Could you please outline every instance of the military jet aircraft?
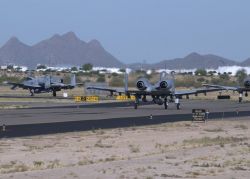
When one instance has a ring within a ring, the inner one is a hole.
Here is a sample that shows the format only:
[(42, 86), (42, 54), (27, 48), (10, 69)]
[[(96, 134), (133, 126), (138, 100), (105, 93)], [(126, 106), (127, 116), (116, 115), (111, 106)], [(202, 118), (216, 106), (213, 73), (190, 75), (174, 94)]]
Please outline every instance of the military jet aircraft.
[(62, 79), (58, 77), (48, 75), (39, 77), (27, 77), (23, 82), (19, 83), (7, 82), (7, 84), (12, 85), (11, 89), (13, 90), (17, 88), (20, 88), (27, 89), (30, 91), (30, 95), (33, 96), (38, 93), (47, 93), (52, 92), (52, 93), (55, 98), (57, 90), (58, 91), (60, 91), (63, 89), (72, 89), (78, 85), (82, 85), (80, 84), (76, 84), (75, 76), (73, 73), (71, 76), (71, 83), (69, 84), (64, 84)]
[(209, 84), (205, 84), (202, 86), (216, 88), (222, 90), (226, 90), (237, 91), (239, 94), (239, 102), (242, 102), (243, 96), (244, 91), (245, 93), (245, 97), (249, 96), (248, 95), (248, 91), (250, 91), (250, 77), (246, 77), (248, 78), (245, 78), (243, 82), (243, 86), (242, 87), (238, 86), (225, 86), (217, 85)]
[(151, 84), (148, 79), (144, 78), (141, 78), (137, 80), (136, 85), (137, 90), (128, 90), (128, 75), (129, 74), (125, 73), (125, 89), (121, 90), (113, 88), (106, 88), (90, 86), (86, 88), (88, 89), (92, 89), (105, 91), (109, 91), (112, 96), (114, 93), (118, 93), (119, 95), (124, 94), (128, 96), (134, 95), (135, 99), (134, 108), (137, 109), (139, 104), (140, 98), (143, 102), (147, 102), (146, 96), (151, 96), (154, 103), (159, 105), (163, 105), (164, 103), (164, 108), (167, 109), (168, 107), (168, 103), (171, 102), (175, 102), (177, 110), (181, 109), (180, 108), (180, 100), (182, 96), (186, 96), (186, 98), (189, 98), (189, 95), (197, 95), (200, 93), (202, 93), (206, 95), (207, 92), (218, 91), (219, 91), (218, 88), (208, 88), (210, 89), (204, 88), (188, 90), (183, 90), (179, 91), (175, 90), (174, 75), (175, 74), (167, 75), (165, 71), (160, 74), (160, 80), (155, 84)]

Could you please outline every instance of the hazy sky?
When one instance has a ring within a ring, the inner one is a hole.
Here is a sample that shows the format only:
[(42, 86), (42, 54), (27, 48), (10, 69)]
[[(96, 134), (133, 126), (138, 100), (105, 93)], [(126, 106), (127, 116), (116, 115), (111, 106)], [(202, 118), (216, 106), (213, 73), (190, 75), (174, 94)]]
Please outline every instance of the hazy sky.
[(25, 43), (31, 45), (36, 43), (57, 33), (62, 34), (70, 31), (74, 31), (78, 37), (85, 41), (96, 39), (100, 41), (106, 50), (125, 63), (146, 61), (148, 63), (178, 57), (182, 57), (194, 51), (199, 53), (206, 54), (210, 53), (219, 55), (234, 60), (243, 61), (250, 56), (250, 0), (0, 0), (0, 47), (12, 36), (16, 36)]

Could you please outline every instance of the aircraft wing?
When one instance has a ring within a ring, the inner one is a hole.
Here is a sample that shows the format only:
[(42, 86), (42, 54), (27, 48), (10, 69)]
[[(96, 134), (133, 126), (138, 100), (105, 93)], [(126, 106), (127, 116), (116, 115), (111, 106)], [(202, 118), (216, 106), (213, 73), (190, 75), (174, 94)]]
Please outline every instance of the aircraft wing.
[(63, 89), (72, 89), (77, 86), (82, 86), (85, 84), (81, 83), (77, 83), (74, 85), (70, 84), (58, 83), (53, 83), (49, 86), (53, 87), (57, 87)]
[(111, 94), (116, 93), (125, 93), (125, 90), (120, 89), (112, 88), (98, 87), (90, 86), (86, 88), (88, 89), (86, 90), (91, 90), (91, 89), (95, 90), (106, 91), (110, 92)]
[(169, 92), (164, 90), (160, 91), (162, 90), (153, 91), (149, 91), (133, 90), (129, 90), (125, 92), (125, 90), (123, 89), (110, 88), (94, 87), (87, 87), (87, 89), (92, 89), (96, 90), (107, 91), (111, 93), (111, 94), (116, 93), (122, 93), (132, 95), (169, 95)]
[(212, 87), (210, 88), (200, 88), (188, 90), (179, 90), (175, 91), (175, 95), (180, 96), (185, 95), (189, 95), (203, 93), (218, 91), (222, 90), (219, 88)]
[(18, 83), (8, 82), (5, 84), (12, 85), (11, 89), (13, 90), (19, 87), (23, 88), (22, 87), (24, 86), (24, 84)]
[(175, 95), (186, 95), (197, 94), (197, 90), (182, 90), (178, 91), (175, 91)]
[(237, 91), (250, 91), (250, 88), (245, 88), (239, 87)]
[(13, 90), (19, 87), (20, 88), (39, 88), (42, 86), (38, 85), (31, 85), (20, 83), (7, 82), (8, 85), (12, 85), (11, 89), (13, 89)]
[(204, 84), (202, 85), (209, 88), (217, 88), (223, 90), (230, 90), (237, 91), (243, 88), (238, 87), (226, 86), (218, 85)]
[[(125, 90), (121, 90), (113, 88), (109, 88), (95, 87), (87, 87), (87, 89), (93, 89), (97, 90), (106, 91), (110, 92), (111, 94), (114, 93), (121, 93), (133, 95), (143, 95), (154, 96), (158, 96), (171, 95), (171, 93), (170, 91), (162, 90), (149, 91), (133, 90), (129, 90), (125, 92)], [(190, 95), (194, 94), (210, 92), (215, 91), (220, 91), (220, 89), (216, 88), (198, 88), (200, 89), (186, 90), (175, 91), (175, 95)]]

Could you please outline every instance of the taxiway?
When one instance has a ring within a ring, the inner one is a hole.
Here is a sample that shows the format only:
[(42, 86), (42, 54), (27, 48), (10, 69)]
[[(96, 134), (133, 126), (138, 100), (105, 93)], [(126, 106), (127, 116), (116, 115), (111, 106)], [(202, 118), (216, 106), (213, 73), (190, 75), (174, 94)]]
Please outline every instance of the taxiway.
[(240, 104), (234, 101), (216, 100), (182, 100), (181, 110), (177, 110), (173, 103), (169, 104), (169, 107), (166, 111), (163, 106), (153, 105), (141, 105), (136, 111), (133, 107), (133, 102), (127, 102), (102, 103), (94, 104), (62, 104), (58, 105), (49, 103), (39, 106), (31, 106), (30, 108), (20, 109), (4, 109), (0, 110), (0, 126), (6, 126), (6, 131), (0, 133), (0, 137), (21, 136), (55, 133), (96, 129), (101, 128), (126, 127), (136, 125), (142, 125), (157, 124), (167, 122), (190, 120), (192, 119), (192, 109), (197, 108), (201, 108), (209, 110), (208, 119), (222, 119), (230, 117), (235, 118), (242, 116), (250, 116), (249, 103), (242, 103)]

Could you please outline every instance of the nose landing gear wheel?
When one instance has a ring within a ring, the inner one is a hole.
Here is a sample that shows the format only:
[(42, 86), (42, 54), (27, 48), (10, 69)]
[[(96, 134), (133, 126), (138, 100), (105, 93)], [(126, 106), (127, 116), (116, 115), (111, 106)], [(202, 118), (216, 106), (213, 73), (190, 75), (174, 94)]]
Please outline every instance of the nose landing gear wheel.
[(243, 102), (242, 101), (242, 97), (239, 97), (239, 103)]
[(164, 102), (164, 108), (167, 109), (168, 108), (168, 104), (165, 100)]
[(138, 104), (136, 103), (134, 103), (134, 109), (137, 109), (138, 108)]
[(56, 91), (53, 91), (53, 97), (56, 97)]
[(177, 110), (180, 110), (180, 103), (177, 103), (176, 108), (177, 106)]

